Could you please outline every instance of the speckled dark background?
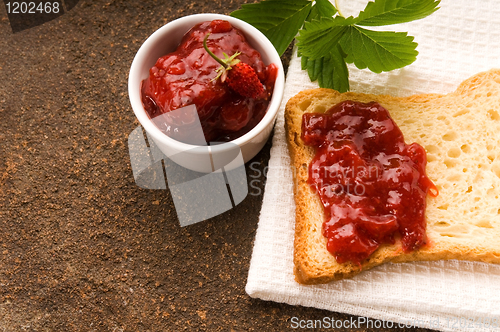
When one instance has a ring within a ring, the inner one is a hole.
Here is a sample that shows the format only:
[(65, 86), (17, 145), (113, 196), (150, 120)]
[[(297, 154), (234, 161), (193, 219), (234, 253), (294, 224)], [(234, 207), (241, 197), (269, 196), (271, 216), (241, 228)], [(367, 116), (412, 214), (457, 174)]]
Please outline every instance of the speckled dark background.
[[(314, 309), (267, 302), (250, 298), (244, 290), (262, 197), (257, 188), (236, 208), (210, 220), (184, 228), (179, 226), (169, 190), (142, 190), (135, 185), (130, 166), (127, 144), (128, 134), (139, 125), (130, 107), (127, 92), (128, 70), (135, 53), (148, 35), (169, 21), (185, 15), (204, 12), (231, 13), (244, 1), (100, 1), (82, 0), (69, 12), (48, 23), (14, 34), (10, 28), (5, 7), (0, 4), (0, 331), (291, 331), (291, 317), (321, 320), (324, 316), (348, 320), (351, 316)], [(270, 143), (254, 158), (252, 168), (247, 168), (248, 175), (254, 177), (268, 164)], [(265, 179), (262, 175), (258, 187), (262, 189)]]

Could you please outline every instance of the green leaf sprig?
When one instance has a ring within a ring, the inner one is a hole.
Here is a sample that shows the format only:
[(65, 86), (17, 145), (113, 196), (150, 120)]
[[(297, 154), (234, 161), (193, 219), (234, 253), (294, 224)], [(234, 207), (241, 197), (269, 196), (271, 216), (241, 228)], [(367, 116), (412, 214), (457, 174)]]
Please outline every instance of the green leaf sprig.
[(302, 69), (307, 71), (311, 80), (318, 81), (319, 87), (332, 88), (344, 93), (349, 90), (348, 70), (347, 63), (352, 63), (359, 69), (367, 68), (376, 73), (402, 68), (414, 62), (418, 54), (417, 45), (413, 37), (404, 32), (382, 31), (369, 30), (365, 27), (389, 25), (403, 23), (424, 18), (437, 10), (440, 0), (376, 0), (369, 2), (363, 11), (356, 17), (344, 17), (329, 0), (264, 0), (258, 3), (242, 5), (241, 9), (232, 12), (231, 16), (244, 20), (260, 30), (273, 44), (281, 56), (296, 37)]

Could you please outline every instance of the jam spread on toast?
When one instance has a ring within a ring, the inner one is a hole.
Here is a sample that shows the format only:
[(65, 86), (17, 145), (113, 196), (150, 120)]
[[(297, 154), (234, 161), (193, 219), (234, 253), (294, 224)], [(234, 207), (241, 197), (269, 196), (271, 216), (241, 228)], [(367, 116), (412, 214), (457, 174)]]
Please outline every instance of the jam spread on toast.
[[(273, 64), (267, 66), (263, 63), (260, 53), (251, 46), (241, 31), (231, 25), (228, 21), (219, 20), (197, 24), (185, 35), (177, 49), (173, 52), (158, 59), (155, 65), (149, 70), (149, 77), (142, 82), (141, 94), (143, 104), (150, 118), (154, 118), (162, 114), (190, 105), (196, 105), (198, 115), (206, 141), (229, 141), (241, 136), (251, 130), (265, 115), (273, 89), (278, 70), (277, 66)], [(203, 41), (208, 33), (207, 45), (219, 58), (224, 58), (224, 53), (231, 55), (239, 52), (238, 59), (242, 62), (251, 66), (264, 86), (265, 98), (254, 98), (244, 97), (237, 93), (216, 77), (220, 64), (209, 55), (204, 48)], [(195, 120), (191, 115), (181, 119), (175, 118), (166, 126), (169, 130), (166, 134), (182, 141), (187, 141), (191, 133), (189, 124)]]
[(344, 100), (325, 113), (304, 113), (302, 121), (302, 139), (306, 145), (315, 147), (316, 153), (309, 166), (308, 183), (319, 196), (324, 208), (325, 220), (323, 224), (323, 234), (327, 239), (327, 249), (334, 256), (338, 263), (352, 262), (359, 265), (366, 259), (382, 244), (393, 244), (400, 238), (403, 250), (408, 253), (427, 244), (425, 215), (426, 195), (437, 196), (438, 192), (436, 187), (426, 175), (425, 170), (427, 160), (425, 150), (418, 143), (406, 144), (402, 132), (391, 118), (387, 110), (375, 102), (365, 103)]

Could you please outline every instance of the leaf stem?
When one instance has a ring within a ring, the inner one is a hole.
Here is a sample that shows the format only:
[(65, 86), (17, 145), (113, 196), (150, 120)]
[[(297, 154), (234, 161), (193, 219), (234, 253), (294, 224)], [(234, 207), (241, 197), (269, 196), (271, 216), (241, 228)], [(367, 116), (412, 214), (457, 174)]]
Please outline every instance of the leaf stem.
[(203, 45), (206, 51), (220, 64), (226, 69), (230, 66), (229, 65), (219, 58), (212, 52), (211, 52), (207, 46), (206, 42), (210, 34), (209, 32), (205, 37), (203, 43)]
[(337, 10), (338, 15), (342, 17), (344, 17), (344, 16), (341, 11), (339, 5), (338, 0), (335, 0), (335, 6)]

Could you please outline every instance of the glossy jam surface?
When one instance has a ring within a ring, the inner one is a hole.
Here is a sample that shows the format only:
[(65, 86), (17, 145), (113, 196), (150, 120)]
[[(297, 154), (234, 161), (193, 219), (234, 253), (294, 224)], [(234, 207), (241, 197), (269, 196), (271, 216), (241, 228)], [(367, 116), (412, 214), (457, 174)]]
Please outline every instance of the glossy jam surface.
[[(193, 27), (183, 38), (177, 49), (173, 52), (158, 59), (155, 65), (151, 68), (149, 77), (142, 82), (142, 102), (150, 118), (154, 118), (162, 114), (190, 105), (196, 105), (198, 114), (206, 141), (229, 141), (241, 136), (252, 129), (264, 117), (272, 93), (278, 69), (274, 64), (268, 66), (264, 64), (258, 51), (250, 46), (242, 32), (235, 28), (227, 21), (216, 20), (209, 22), (203, 22)], [(224, 58), (223, 52), (229, 55), (240, 52), (238, 59), (252, 66), (256, 72), (266, 91), (267, 98), (261, 99), (253, 99), (240, 96), (219, 79), (214, 80), (217, 74), (216, 70), (221, 66), (203, 49), (203, 38), (210, 33), (207, 43), (208, 48), (220, 58)], [(188, 141), (193, 117), (186, 116), (186, 118), (170, 118), (169, 123), (162, 125), (166, 134), (180, 141)]]
[(403, 134), (389, 115), (388, 111), (375, 102), (365, 103), (346, 101), (335, 106), (324, 114), (310, 113), (303, 114), (302, 131), (302, 138), (305, 144), (316, 148), (316, 153), (309, 166), (309, 184), (318, 194), (323, 204), (326, 219), (323, 224), (323, 234), (327, 239), (327, 248), (340, 264), (349, 261), (359, 265), (383, 243), (392, 244), (400, 237), (404, 252), (408, 252), (419, 248), (427, 243), (425, 218), (426, 196), (428, 192), (433, 196), (437, 195), (437, 189), (425, 174), (426, 158), (425, 150), (418, 144), (405, 144)]

